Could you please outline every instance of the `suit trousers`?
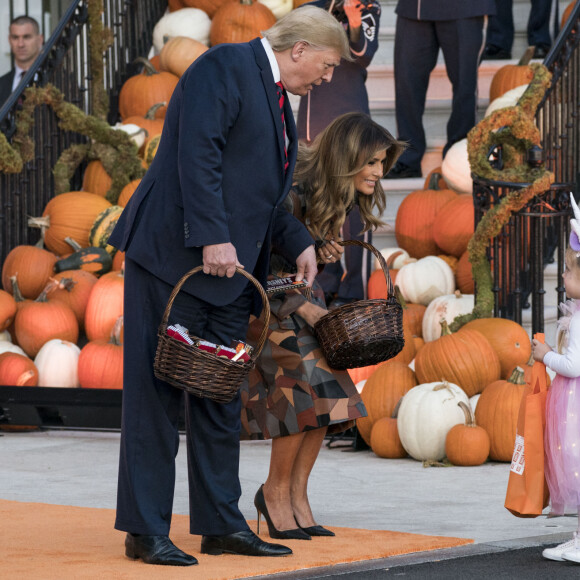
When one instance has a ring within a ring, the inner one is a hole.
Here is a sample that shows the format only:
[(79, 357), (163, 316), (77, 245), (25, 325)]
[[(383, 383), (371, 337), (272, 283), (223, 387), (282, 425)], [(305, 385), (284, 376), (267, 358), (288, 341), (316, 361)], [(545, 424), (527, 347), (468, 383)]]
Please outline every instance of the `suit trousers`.
[[(489, 17), (487, 37), (487, 44), (495, 46), (511, 52), (514, 38), (513, 0), (496, 0), (497, 14)], [(551, 47), (550, 23), (552, 0), (531, 0), (531, 4), (527, 27), (527, 37), (528, 45)], [(518, 57), (523, 55), (514, 55)]]
[[(175, 482), (175, 461), (179, 443), (178, 422), (181, 406), (185, 403), (186, 434), (190, 514), (190, 534), (221, 535), (249, 529), (238, 507), (241, 490), (238, 473), (241, 400), (238, 392), (232, 402), (224, 404), (191, 395), (156, 378), (152, 369), (157, 343), (157, 330), (173, 287), (154, 276), (128, 258), (125, 263), (125, 295), (124, 376), (121, 442), (116, 523), (116, 529), (138, 534), (168, 535), (171, 522)], [(188, 328), (192, 334), (215, 343), (229, 345), (231, 339), (243, 339), (246, 335), (253, 292), (253, 288), (249, 283), (243, 294), (231, 306), (215, 307), (184, 292), (179, 292), (172, 306), (169, 323), (178, 322)], [(193, 276), (205, 276), (200, 272)]]
[(408, 142), (409, 146), (399, 159), (399, 162), (419, 170), (426, 147), (426, 141), (423, 120), (428, 86), (431, 72), (436, 66), (439, 49), (443, 52), (447, 74), (453, 88), (452, 111), (447, 124), (447, 141), (442, 155), (456, 142), (464, 138), (476, 122), (477, 98), (477, 73), (484, 42), (484, 16), (444, 21), (419, 21), (398, 16), (396, 26), (394, 64), (396, 115), (398, 138)]

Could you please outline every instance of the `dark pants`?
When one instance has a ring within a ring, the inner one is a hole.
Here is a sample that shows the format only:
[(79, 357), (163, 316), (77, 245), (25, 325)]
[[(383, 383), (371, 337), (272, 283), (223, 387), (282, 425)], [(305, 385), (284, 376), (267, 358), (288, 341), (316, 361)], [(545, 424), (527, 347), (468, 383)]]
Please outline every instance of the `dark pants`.
[[(338, 297), (348, 299), (364, 299), (366, 295), (366, 289), (369, 276), (372, 256), (368, 250), (358, 246), (346, 246), (344, 254), (344, 269), (340, 262), (325, 265), (321, 273), (317, 275), (317, 280), (326, 294), (337, 294)], [(342, 229), (343, 239), (365, 241), (372, 244), (372, 236), (370, 231), (360, 234), (364, 225), (361, 219), (358, 207), (356, 205), (347, 216)]]
[(401, 163), (420, 170), (421, 161), (426, 149), (426, 142), (423, 120), (428, 86), (431, 72), (436, 66), (439, 49), (443, 52), (447, 74), (453, 88), (452, 112), (447, 125), (447, 141), (442, 155), (456, 142), (464, 138), (476, 122), (477, 98), (477, 73), (483, 45), (483, 33), (484, 17), (478, 17), (444, 21), (417, 21), (397, 16), (394, 61), (397, 131), (398, 138), (408, 142), (409, 146), (399, 159)]
[[(487, 36), (487, 44), (495, 46), (511, 52), (514, 38), (513, 0), (496, 0), (496, 6), (497, 12), (495, 16), (490, 16), (489, 20)], [(527, 38), (529, 46), (543, 46), (547, 47), (551, 46), (550, 28), (550, 21), (552, 0), (531, 0), (531, 5), (527, 28)]]
[[(137, 534), (168, 535), (171, 521), (175, 481), (175, 459), (179, 445), (178, 422), (181, 405), (185, 405), (190, 511), (190, 530), (191, 534), (220, 535), (245, 530), (248, 526), (238, 507), (241, 490), (238, 474), (239, 457), (240, 409), (239, 392), (232, 402), (225, 404), (187, 394), (154, 377), (153, 364), (157, 341), (156, 333), (171, 292), (172, 287), (149, 273), (131, 260), (125, 260), (125, 279), (124, 389), (123, 393), (122, 426), (116, 528)], [(183, 292), (178, 293), (172, 307), (169, 322), (179, 322), (197, 336), (216, 343), (229, 345), (231, 338), (245, 338), (250, 311), (251, 291), (249, 286), (247, 291), (230, 306), (214, 307)]]

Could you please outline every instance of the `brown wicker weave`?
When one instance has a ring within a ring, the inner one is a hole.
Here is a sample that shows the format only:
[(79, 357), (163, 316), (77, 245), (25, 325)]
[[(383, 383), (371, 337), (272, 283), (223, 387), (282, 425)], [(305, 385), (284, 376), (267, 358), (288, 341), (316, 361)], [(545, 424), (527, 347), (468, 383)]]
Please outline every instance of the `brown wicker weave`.
[[(221, 403), (229, 402), (234, 398), (244, 379), (253, 367), (264, 345), (268, 329), (270, 314), (269, 302), (264, 290), (257, 280), (243, 269), (237, 267), (235, 271), (250, 280), (259, 292), (263, 303), (263, 329), (249, 361), (241, 362), (219, 357), (167, 335), (168, 319), (175, 298), (186, 280), (191, 276), (202, 270), (203, 266), (198, 266), (185, 274), (176, 285), (168, 301), (163, 318), (158, 330), (158, 344), (154, 364), (155, 377), (198, 397), (209, 398)], [(195, 340), (200, 337), (190, 336)]]
[(404, 345), (403, 326), (403, 313), (401, 305), (397, 301), (387, 265), (381, 253), (372, 245), (356, 240), (340, 241), (341, 245), (357, 245), (368, 249), (377, 257), (385, 275), (387, 286), (387, 299), (360, 300), (336, 308), (320, 319), (314, 326), (314, 331), (330, 367), (340, 370), (377, 364), (393, 357), (401, 351)]

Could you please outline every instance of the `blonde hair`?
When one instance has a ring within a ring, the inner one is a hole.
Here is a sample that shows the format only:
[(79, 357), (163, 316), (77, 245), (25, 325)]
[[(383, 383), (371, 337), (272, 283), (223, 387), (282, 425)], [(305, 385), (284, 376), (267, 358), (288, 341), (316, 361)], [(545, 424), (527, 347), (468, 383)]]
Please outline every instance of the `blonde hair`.
[(383, 176), (387, 174), (406, 146), (393, 137), (386, 129), (375, 122), (368, 115), (361, 113), (347, 113), (335, 119), (314, 141), (311, 146), (301, 145), (298, 152), (298, 157), (293, 180), (309, 194), (305, 217), (307, 227), (314, 238), (324, 239), (327, 235), (338, 236), (347, 213), (357, 201), (364, 226), (363, 231), (377, 228), (385, 223), (379, 218), (384, 212), (386, 205), (386, 197), (380, 181), (377, 181), (373, 195), (358, 195), (354, 183), (355, 176), (380, 152), (386, 150), (386, 158), (383, 163)]
[(281, 52), (291, 48), (298, 42), (305, 42), (316, 50), (334, 49), (346, 60), (352, 61), (347, 35), (342, 25), (331, 15), (323, 9), (313, 6), (303, 6), (288, 13), (267, 30), (261, 32), (268, 41), (275, 52)]

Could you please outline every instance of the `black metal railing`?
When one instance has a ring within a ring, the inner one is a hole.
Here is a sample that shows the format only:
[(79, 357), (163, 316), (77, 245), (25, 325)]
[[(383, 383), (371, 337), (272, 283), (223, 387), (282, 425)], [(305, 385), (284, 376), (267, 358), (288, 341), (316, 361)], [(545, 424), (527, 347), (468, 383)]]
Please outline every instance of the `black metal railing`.
[[(552, 74), (551, 84), (537, 110), (536, 120), (541, 136), (541, 143), (546, 167), (555, 174), (555, 181), (547, 192), (535, 198), (520, 211), (514, 214), (499, 236), (492, 240), (488, 249), (494, 281), (493, 291), (495, 296), (494, 315), (522, 323), (523, 310), (531, 307), (531, 333), (544, 332), (544, 271), (547, 264), (556, 262), (557, 280), (555, 290), (560, 303), (566, 294), (560, 278), (564, 268), (564, 251), (568, 242), (570, 211), (570, 192), (578, 199), (580, 192), (580, 2), (560, 32), (544, 62)], [(473, 193), (475, 209), (475, 223), (477, 224), (489, 208), (496, 204), (509, 192), (529, 185), (487, 180), (474, 175)]]
[[(63, 151), (75, 143), (82, 142), (85, 138), (77, 133), (64, 131), (58, 125), (58, 118), (48, 106), (41, 106), (36, 109), (33, 136), (35, 147), (35, 158), (27, 163), (21, 173), (9, 174), (0, 172), (0, 264), (12, 248), (20, 244), (33, 244), (38, 241), (39, 231), (27, 227), (27, 217), (41, 215), (46, 204), (54, 195), (52, 169)], [(16, 115), (26, 88), (35, 84), (40, 86), (50, 83), (63, 92), (65, 99), (90, 114), (93, 110), (91, 99), (91, 72), (89, 68), (89, 35), (88, 0), (73, 0), (33, 66), (28, 71), (21, 85), (0, 108), (0, 131), (11, 141), (16, 130)], [(118, 95), (123, 82), (138, 71), (132, 63), (137, 56), (145, 56), (149, 53), (154, 25), (167, 8), (166, 0), (103, 0), (102, 23), (113, 31), (113, 43), (103, 56), (104, 87), (109, 97), (110, 108), (109, 123), (118, 121)], [(82, 181), (81, 167), (71, 181), (71, 189), (80, 189)]]

